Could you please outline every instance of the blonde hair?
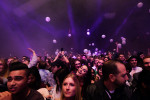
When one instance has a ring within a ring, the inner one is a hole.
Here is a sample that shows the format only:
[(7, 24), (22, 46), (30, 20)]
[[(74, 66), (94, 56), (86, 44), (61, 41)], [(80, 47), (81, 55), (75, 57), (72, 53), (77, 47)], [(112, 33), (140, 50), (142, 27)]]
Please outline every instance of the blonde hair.
[[(72, 100), (81, 100), (81, 92), (79, 82), (76, 76), (77, 75), (75, 75), (71, 73), (72, 74), (68, 74), (65, 78), (64, 80), (67, 78), (70, 78), (68, 77), (72, 78), (75, 83), (76, 90), (74, 91), (76, 91), (75, 94), (74, 99)], [(64, 100), (65, 98), (63, 89), (62, 88), (60, 100)], [(63, 83), (62, 86), (63, 88)], [(64, 82), (65, 81), (63, 81), (63, 82)]]

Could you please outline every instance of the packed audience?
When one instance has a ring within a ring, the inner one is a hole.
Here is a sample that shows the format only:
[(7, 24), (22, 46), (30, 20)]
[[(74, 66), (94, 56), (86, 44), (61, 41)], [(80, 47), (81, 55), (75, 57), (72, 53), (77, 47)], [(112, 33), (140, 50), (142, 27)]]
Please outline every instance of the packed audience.
[(57, 53), (56, 57), (46, 56), (45, 57), (37, 56), (36, 52), (33, 49), (29, 48), (27, 49), (32, 52), (32, 57), (22, 56), (22, 58), (13, 57), (7, 58), (0, 58), (0, 100), (150, 100), (150, 52), (147, 55), (141, 52), (134, 54), (129, 53), (126, 55), (117, 51), (115, 52), (108, 52), (105, 54), (89, 55), (87, 51), (82, 54), (75, 54), (77, 55), (69, 54), (65, 54), (64, 50)]

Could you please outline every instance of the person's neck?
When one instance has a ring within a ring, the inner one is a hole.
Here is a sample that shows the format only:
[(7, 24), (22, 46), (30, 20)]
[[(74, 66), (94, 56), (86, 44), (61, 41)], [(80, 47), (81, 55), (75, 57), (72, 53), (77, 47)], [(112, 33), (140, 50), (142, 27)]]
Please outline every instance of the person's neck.
[(105, 83), (104, 84), (106, 88), (110, 91), (112, 91), (116, 89), (116, 88), (113, 84), (113, 83), (108, 80), (103, 82)]
[(14, 99), (15, 100), (24, 100), (29, 94), (31, 90), (32, 89), (27, 88), (21, 92), (17, 94), (12, 95)]

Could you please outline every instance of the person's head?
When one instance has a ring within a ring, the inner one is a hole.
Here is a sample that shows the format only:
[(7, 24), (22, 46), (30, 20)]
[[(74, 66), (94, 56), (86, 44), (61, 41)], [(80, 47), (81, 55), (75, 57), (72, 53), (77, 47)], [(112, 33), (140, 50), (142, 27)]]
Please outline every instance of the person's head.
[(126, 80), (128, 80), (126, 69), (124, 64), (123, 64), (118, 61), (115, 61), (111, 60), (106, 62), (105, 62), (103, 66), (102, 67), (102, 72), (104, 80), (105, 81), (109, 81), (110, 82), (116, 87), (120, 86), (125, 84)]
[(62, 100), (69, 98), (68, 99), (70, 98), (70, 100), (72, 99), (73, 100), (81, 100), (81, 94), (79, 82), (76, 76), (77, 75), (72, 74), (68, 74), (70, 75), (67, 75), (63, 82), (62, 86), (61, 99)]
[(143, 91), (142, 92), (145, 96), (149, 96), (150, 90), (150, 70), (144, 70), (139, 74), (138, 81), (138, 88), (141, 90), (139, 91)]
[(7, 59), (7, 64), (9, 67), (10, 62), (14, 60), (14, 59), (15, 58), (11, 57)]
[(1, 58), (0, 61), (0, 76), (2, 76), (7, 72), (8, 68), (8, 67), (5, 60)]
[(76, 75), (80, 77), (84, 77), (87, 73), (88, 71), (88, 67), (85, 65), (83, 65), (77, 70)]
[(20, 62), (16, 62), (12, 64), (11, 65), (11, 66), (9, 70), (10, 72), (7, 79), (8, 79), (7, 85), (9, 92), (10, 92), (14, 95), (20, 94), (24, 93), (28, 91), (28, 85), (29, 81), (28, 74), (29, 70), (28, 72), (28, 67), (27, 65)]
[(29, 76), (30, 82), (29, 80), (28, 86), (32, 89), (36, 90), (40, 88), (41, 86), (41, 77), (37, 68), (38, 67), (33, 66), (35, 67), (30, 68), (29, 71)]
[(57, 72), (55, 71), (59, 71), (58, 70), (65, 67), (64, 63), (60, 60), (56, 60), (55, 62), (51, 63), (51, 71), (53, 74)]
[(98, 68), (99, 67), (103, 66), (104, 62), (104, 60), (100, 59), (99, 59), (97, 63)]
[(125, 58), (124, 54), (120, 53), (118, 57), (118, 60), (122, 62), (125, 61)]
[(69, 73), (68, 71), (64, 69), (62, 69), (58, 70), (54, 75), (54, 78), (56, 82), (57, 86), (56, 87), (56, 92), (60, 90), (59, 89), (63, 88), (62, 87), (62, 83), (64, 79)]
[(150, 56), (148, 56), (144, 58), (143, 61), (143, 69), (146, 70), (150, 70)]
[(27, 66), (29, 64), (30, 60), (30, 58), (26, 56), (23, 56), (22, 59), (22, 63), (26, 64)]
[(79, 60), (75, 60), (74, 65), (75, 63), (75, 69), (78, 70), (81, 66), (81, 61)]
[(37, 68), (42, 69), (46, 69), (46, 62), (44, 61), (39, 61), (37, 65)]
[(128, 62), (131, 66), (132, 68), (136, 67), (138, 63), (137, 58), (136, 56), (131, 56), (128, 60)]

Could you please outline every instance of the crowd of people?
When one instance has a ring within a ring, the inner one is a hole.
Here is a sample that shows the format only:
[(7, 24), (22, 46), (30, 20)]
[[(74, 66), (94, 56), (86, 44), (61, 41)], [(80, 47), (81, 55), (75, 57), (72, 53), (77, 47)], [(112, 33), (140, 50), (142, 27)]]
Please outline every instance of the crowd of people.
[(71, 55), (73, 54), (65, 54), (64, 51), (61, 51), (53, 58), (49, 56), (42, 57), (37, 55), (33, 49), (29, 48), (27, 49), (32, 52), (32, 57), (23, 56), (22, 58), (13, 57), (5, 58), (0, 58), (0, 100), (149, 100), (150, 98), (150, 55), (140, 52), (136, 54), (130, 54), (126, 56), (124, 53), (115, 52), (108, 52), (105, 54), (103, 54), (92, 56), (85, 53), (83, 54)]

